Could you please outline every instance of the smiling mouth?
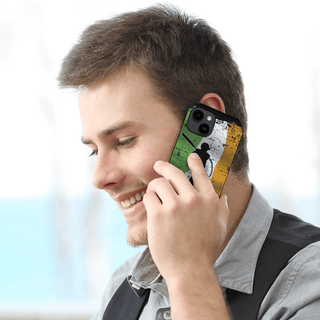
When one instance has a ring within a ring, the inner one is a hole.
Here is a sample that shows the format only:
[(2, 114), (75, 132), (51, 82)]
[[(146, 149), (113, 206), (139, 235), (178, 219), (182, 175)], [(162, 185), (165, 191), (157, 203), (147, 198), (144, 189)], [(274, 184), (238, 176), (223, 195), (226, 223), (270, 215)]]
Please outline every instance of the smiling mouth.
[(139, 192), (133, 197), (126, 199), (125, 201), (121, 201), (121, 204), (125, 210), (129, 209), (138, 203), (142, 201), (143, 197), (144, 196), (146, 192), (144, 191), (140, 192), (142, 193)]

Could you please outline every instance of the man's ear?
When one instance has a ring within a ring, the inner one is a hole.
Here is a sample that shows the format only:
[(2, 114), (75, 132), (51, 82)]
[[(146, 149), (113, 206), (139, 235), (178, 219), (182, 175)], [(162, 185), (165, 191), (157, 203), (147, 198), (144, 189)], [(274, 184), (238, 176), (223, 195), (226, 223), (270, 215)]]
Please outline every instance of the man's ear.
[(215, 109), (224, 113), (225, 113), (225, 107), (223, 101), (220, 96), (214, 93), (207, 93), (200, 99), (199, 103), (201, 103)]

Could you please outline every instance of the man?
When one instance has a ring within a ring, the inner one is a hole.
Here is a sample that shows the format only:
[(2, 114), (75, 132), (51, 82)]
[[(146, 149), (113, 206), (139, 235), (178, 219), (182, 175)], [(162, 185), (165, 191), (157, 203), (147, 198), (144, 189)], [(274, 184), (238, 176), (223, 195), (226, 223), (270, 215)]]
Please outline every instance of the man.
[[(284, 243), (296, 248), (297, 232), (284, 241), (282, 235), (291, 218), (274, 211), (248, 179), (247, 120), (241, 75), (228, 47), (218, 33), (201, 20), (186, 16), (173, 7), (157, 6), (135, 12), (120, 15), (112, 19), (98, 22), (85, 30), (81, 38), (65, 59), (59, 77), (60, 87), (80, 88), (79, 102), (83, 131), (82, 142), (90, 147), (97, 158), (93, 181), (94, 186), (109, 193), (123, 212), (128, 226), (127, 239), (133, 246), (148, 245), (145, 251), (124, 263), (114, 274), (107, 287), (100, 310), (94, 319), (129, 319), (130, 310), (134, 310), (136, 298), (148, 291), (148, 297), (139, 310), (135, 319), (230, 319), (234, 318), (248, 319), (252, 316), (242, 316), (254, 304), (245, 300), (251, 296), (259, 307), (252, 314), (254, 319), (315, 319), (320, 312), (320, 231), (312, 226), (312, 240), (300, 246), (297, 254), (287, 263), (291, 255), (286, 258), (283, 270), (274, 267), (273, 255), (263, 255), (272, 247), (271, 254)], [(186, 109), (198, 102), (238, 118), (243, 124), (244, 134), (220, 198), (216, 194), (204, 170), (202, 160), (195, 152), (188, 157), (188, 164), (193, 176), (194, 188), (183, 173), (168, 162), (180, 129)], [(134, 293), (127, 301), (121, 292)], [(276, 275), (274, 281), (267, 275), (270, 269)], [(267, 281), (260, 281), (259, 272), (266, 275)], [(260, 282), (267, 285), (267, 290), (257, 287)], [(301, 223), (294, 220), (294, 230)], [(280, 259), (285, 249), (278, 254)], [(302, 234), (306, 230), (303, 223)]]

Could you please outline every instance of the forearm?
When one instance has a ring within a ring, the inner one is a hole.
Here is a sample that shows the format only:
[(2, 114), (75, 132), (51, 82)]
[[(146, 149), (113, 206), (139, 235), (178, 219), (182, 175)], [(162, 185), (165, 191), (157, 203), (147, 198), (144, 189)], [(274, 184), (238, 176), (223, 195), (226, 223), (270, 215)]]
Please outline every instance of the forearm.
[(223, 320), (230, 320), (228, 309), (216, 276), (213, 270), (211, 270), (205, 273), (194, 273), (190, 276), (180, 276), (172, 280), (168, 283), (169, 295), (171, 305), (172, 319), (175, 320), (212, 320), (216, 319)]
[(152, 180), (149, 184), (143, 200), (148, 214), (148, 243), (153, 260), (161, 274), (167, 282), (173, 320), (230, 320), (226, 304), (216, 276), (212, 268), (217, 255), (227, 235), (227, 225), (230, 212), (226, 202), (226, 196), (218, 197), (205, 171), (200, 157), (189, 156), (188, 164), (194, 178), (194, 188), (189, 182), (185, 174), (168, 162), (157, 162), (154, 167), (156, 172), (163, 177)]

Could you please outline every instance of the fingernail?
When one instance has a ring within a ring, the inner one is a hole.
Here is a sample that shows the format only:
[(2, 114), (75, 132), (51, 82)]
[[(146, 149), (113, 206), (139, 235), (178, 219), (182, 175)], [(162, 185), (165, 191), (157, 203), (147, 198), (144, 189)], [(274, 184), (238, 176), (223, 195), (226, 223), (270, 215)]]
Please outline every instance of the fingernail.
[(199, 155), (195, 153), (191, 153), (190, 156), (191, 158), (195, 159), (199, 159)]
[(161, 160), (158, 161), (156, 161), (154, 165), (154, 166), (158, 166), (162, 163), (164, 162)]

